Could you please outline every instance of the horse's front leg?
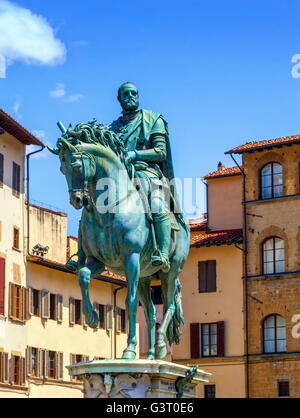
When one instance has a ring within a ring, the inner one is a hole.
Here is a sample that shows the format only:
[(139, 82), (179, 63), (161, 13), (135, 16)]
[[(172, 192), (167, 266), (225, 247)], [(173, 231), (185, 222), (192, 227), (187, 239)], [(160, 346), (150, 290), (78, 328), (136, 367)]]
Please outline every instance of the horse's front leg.
[(104, 264), (95, 259), (91, 257), (87, 259), (86, 266), (79, 270), (78, 279), (79, 277), (79, 282), (82, 294), (83, 302), (83, 314), (85, 315), (85, 319), (88, 326), (95, 329), (98, 325), (99, 319), (97, 313), (94, 311), (93, 306), (90, 300), (89, 291), (91, 278), (96, 277), (103, 272), (105, 268)]
[(138, 287), (140, 276), (140, 255), (137, 253), (133, 253), (126, 256), (124, 262), (124, 267), (128, 285), (127, 305), (129, 320), (129, 328), (128, 345), (123, 354), (123, 359), (134, 360), (136, 357), (136, 347), (137, 343), (136, 332), (136, 320), (138, 304)]

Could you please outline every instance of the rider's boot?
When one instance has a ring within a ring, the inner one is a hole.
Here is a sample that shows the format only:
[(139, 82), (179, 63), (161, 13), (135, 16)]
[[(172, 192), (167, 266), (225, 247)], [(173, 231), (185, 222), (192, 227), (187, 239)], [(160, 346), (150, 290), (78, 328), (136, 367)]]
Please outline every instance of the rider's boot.
[(161, 266), (161, 270), (167, 274), (170, 270), (169, 254), (171, 235), (171, 224), (169, 215), (165, 215), (159, 216), (153, 218), (157, 243), (158, 245), (158, 252), (155, 252), (152, 257), (151, 260), (153, 266)]

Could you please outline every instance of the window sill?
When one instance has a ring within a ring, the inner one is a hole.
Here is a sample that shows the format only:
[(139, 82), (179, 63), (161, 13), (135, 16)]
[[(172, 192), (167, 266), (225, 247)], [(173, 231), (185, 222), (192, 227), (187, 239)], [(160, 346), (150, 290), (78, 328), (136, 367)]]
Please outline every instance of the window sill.
[(287, 276), (300, 275), (300, 271), (296, 271), (292, 272), (289, 272), (277, 273), (265, 275), (261, 274), (259, 275), (247, 276), (247, 279), (271, 279), (282, 278), (285, 276)]
[(294, 194), (292, 195), (287, 195), (279, 197), (277, 197), (266, 199), (260, 199), (248, 201), (245, 201), (244, 204), (260, 203), (264, 203), (278, 201), (287, 199), (292, 198), (299, 198), (300, 196), (300, 194)]

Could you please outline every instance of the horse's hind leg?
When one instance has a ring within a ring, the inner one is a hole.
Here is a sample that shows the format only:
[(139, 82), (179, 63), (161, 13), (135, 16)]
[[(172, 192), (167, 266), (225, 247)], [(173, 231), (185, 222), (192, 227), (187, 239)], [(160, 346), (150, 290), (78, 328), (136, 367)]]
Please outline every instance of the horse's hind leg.
[(83, 311), (87, 325), (92, 328), (97, 328), (99, 320), (97, 313), (94, 311), (93, 306), (90, 300), (89, 291), (91, 278), (96, 277), (103, 272), (105, 268), (104, 264), (99, 261), (95, 259), (90, 257), (87, 261), (86, 266), (80, 270), (78, 275), (80, 287), (81, 289), (83, 301)]
[(149, 345), (147, 359), (154, 360), (155, 356), (155, 350), (156, 328), (156, 309), (151, 297), (151, 277), (146, 279), (141, 279), (139, 283), (138, 291), (139, 297), (143, 307), (148, 328), (148, 343)]

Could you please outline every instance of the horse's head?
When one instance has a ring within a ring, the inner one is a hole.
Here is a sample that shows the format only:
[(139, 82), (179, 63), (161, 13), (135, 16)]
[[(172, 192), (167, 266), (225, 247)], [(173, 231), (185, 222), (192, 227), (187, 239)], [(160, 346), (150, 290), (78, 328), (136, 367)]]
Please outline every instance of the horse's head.
[(90, 197), (88, 191), (88, 184), (90, 180), (92, 180), (96, 172), (96, 168), (95, 163), (91, 155), (82, 150), (82, 146), (76, 139), (73, 131), (66, 131), (64, 135), (58, 140), (56, 149), (48, 148), (55, 155), (59, 156), (61, 165), (60, 170), (65, 176), (67, 181), (70, 199), (70, 202), (75, 209), (81, 209), (90, 205)]

